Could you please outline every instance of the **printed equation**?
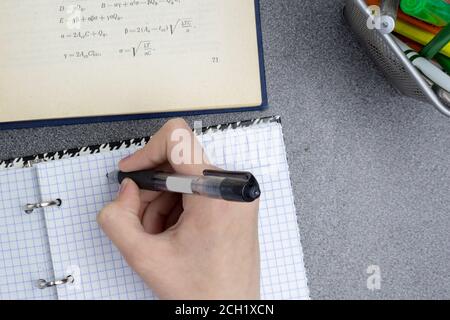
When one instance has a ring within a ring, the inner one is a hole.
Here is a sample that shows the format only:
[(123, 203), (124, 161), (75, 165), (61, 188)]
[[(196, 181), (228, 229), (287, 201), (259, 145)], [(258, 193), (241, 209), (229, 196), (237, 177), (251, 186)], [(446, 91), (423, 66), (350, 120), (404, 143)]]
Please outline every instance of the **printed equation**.
[(78, 13), (78, 14), (69, 15), (68, 17), (64, 17), (60, 18), (60, 24), (65, 24), (69, 26), (77, 26), (81, 27), (82, 24), (89, 23), (99, 23), (108, 22), (112, 23), (114, 22), (118, 22), (124, 19), (125, 18), (117, 13), (116, 13), (108, 15), (82, 15)]
[(65, 60), (88, 60), (96, 58), (109, 59), (115, 56), (131, 58), (152, 56), (157, 53), (161, 54), (178, 50), (190, 40), (202, 28), (201, 21), (193, 14), (188, 14), (193, 10), (183, 10), (184, 6), (193, 6), (190, 1), (182, 0), (107, 0), (96, 1), (78, 0), (72, 5), (58, 5), (58, 14), (56, 22), (60, 30), (57, 34), (67, 47), (61, 54)]
[(77, 31), (66, 33), (61, 34), (61, 39), (78, 39), (97, 38), (105, 38), (109, 35), (106, 31), (102, 30), (94, 30), (92, 31)]
[(102, 3), (101, 6), (102, 9), (111, 8), (125, 8), (130, 7), (147, 6), (151, 6), (155, 7), (161, 5), (174, 5), (181, 4), (183, 0), (130, 0), (126, 1), (115, 1), (111, 3)]
[(100, 57), (103, 55), (101, 53), (94, 50), (90, 50), (88, 51), (77, 51), (69, 53), (65, 53), (64, 55), (64, 59), (68, 60), (69, 59), (86, 59)]
[(146, 33), (144, 34), (159, 33), (165, 33), (173, 35), (177, 32), (181, 32), (188, 33), (192, 31), (195, 27), (191, 18), (186, 18), (182, 19), (178, 19), (176, 23), (172, 24), (166, 24), (155, 26), (151, 26), (147, 25), (134, 28), (130, 28), (126, 27), (124, 30), (124, 35), (135, 34), (141, 34)]
[(137, 46), (125, 49), (120, 49), (119, 52), (121, 54), (129, 54), (133, 56), (131, 57), (135, 57), (139, 55), (144, 56), (151, 56), (155, 50), (155, 49), (152, 45), (152, 41), (141, 41)]

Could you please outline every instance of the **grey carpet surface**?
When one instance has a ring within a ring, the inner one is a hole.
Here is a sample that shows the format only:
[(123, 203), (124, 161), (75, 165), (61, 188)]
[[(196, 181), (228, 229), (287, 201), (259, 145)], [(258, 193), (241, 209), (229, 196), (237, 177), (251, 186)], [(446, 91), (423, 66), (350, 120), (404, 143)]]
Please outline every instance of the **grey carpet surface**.
[[(358, 298), (362, 299), (413, 298), (450, 298), (450, 160), (450, 120), (435, 111), (433, 107), (399, 95), (386, 81), (358, 43), (342, 19), (343, 1), (315, 0), (261, 0), (261, 6), (267, 79), (270, 108), (263, 112), (235, 113), (185, 118), (192, 124), (194, 120), (202, 119), (205, 125), (216, 124), (276, 114), (282, 118), (310, 289), (312, 298)], [(159, 119), (8, 131), (0, 131), (0, 158), (2, 159), (100, 143), (153, 134), (166, 120)], [(381, 289), (373, 291), (368, 290), (366, 269), (373, 264), (379, 266), (381, 271)]]

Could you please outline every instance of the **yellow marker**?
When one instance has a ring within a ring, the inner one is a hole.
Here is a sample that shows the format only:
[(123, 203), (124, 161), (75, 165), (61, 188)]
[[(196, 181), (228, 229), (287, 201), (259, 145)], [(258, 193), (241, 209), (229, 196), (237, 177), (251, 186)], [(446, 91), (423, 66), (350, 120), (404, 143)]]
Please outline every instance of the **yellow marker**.
[[(401, 20), (397, 19), (396, 23), (395, 32), (396, 32), (410, 39), (423, 45), (427, 45), (431, 41), (435, 35), (429, 32), (423, 30), (405, 22)], [(442, 48), (440, 52), (446, 56), (450, 57), (450, 43)]]

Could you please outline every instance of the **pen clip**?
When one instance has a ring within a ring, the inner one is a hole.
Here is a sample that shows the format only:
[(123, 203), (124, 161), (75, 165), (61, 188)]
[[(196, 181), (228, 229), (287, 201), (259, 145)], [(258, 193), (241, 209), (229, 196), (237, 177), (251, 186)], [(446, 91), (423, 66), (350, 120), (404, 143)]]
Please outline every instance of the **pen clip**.
[(211, 176), (229, 178), (240, 179), (246, 181), (244, 182), (249, 182), (253, 180), (257, 181), (256, 180), (255, 177), (249, 172), (230, 171), (220, 170), (204, 170), (203, 173), (204, 176)]

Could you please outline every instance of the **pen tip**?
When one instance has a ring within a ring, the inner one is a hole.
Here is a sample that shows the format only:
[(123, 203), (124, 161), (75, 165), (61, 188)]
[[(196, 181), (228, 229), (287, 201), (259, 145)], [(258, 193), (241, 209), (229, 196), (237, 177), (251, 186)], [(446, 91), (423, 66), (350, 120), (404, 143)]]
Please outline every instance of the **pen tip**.
[(106, 173), (106, 177), (110, 183), (118, 183), (118, 171), (112, 171), (114, 172), (110, 172)]

